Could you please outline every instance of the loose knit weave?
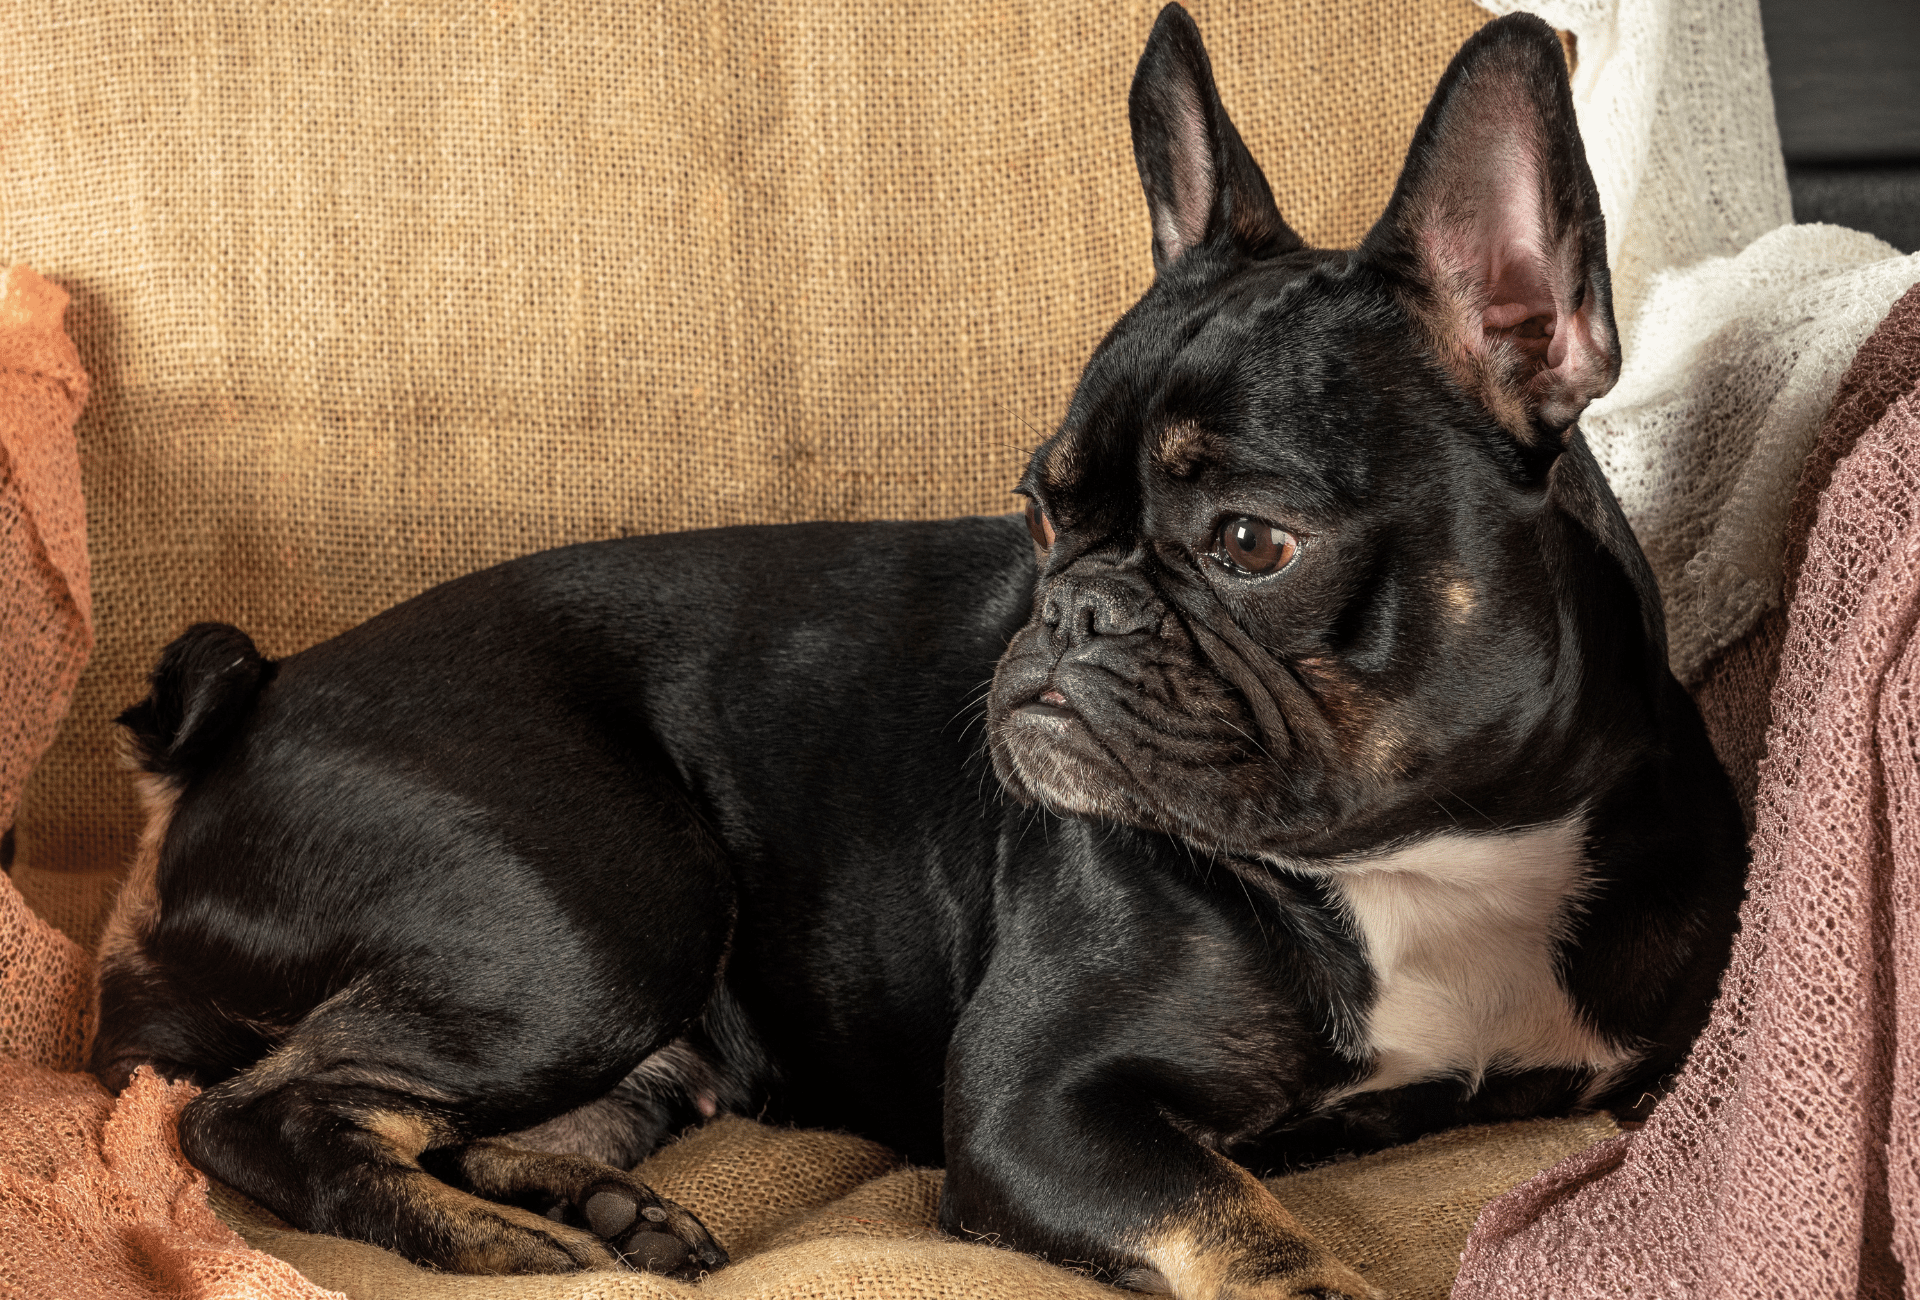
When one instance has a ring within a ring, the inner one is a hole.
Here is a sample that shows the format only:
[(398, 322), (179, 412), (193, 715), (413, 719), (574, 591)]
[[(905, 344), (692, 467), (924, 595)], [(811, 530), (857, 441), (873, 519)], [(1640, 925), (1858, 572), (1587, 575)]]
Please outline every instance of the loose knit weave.
[[(61, 326), (69, 295), (22, 264), (0, 275), (0, 833), (10, 826), (30, 770), (51, 743), (92, 643), (90, 583), (80, 479), (73, 428), (89, 388), (73, 345)], [(62, 1068), (77, 1065), (89, 1031), (90, 961), (77, 945), (31, 913), (11, 884), (0, 884), (0, 1057)]]

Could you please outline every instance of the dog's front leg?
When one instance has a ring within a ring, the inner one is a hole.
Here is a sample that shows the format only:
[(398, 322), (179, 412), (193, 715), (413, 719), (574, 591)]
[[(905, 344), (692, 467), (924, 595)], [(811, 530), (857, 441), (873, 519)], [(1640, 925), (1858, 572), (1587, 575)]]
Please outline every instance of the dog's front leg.
[(1192, 1300), (1275, 1300), (1291, 1298), (1371, 1300), (1381, 1294), (1309, 1236), (1251, 1173), (1178, 1132), (1168, 1123), (1138, 1112), (1082, 1110), (1083, 1126), (1047, 1142), (1036, 1130), (1052, 1124), (1045, 1110), (1027, 1118), (1028, 1141), (949, 1160), (941, 1226), (959, 1236), (1041, 1253), (1065, 1267), (1091, 1266), (1126, 1288)]
[(1216, 1087), (1245, 1077), (1246, 1060), (1222, 1077), (1207, 1048), (1191, 1054), (1182, 1049), (1208, 1039), (1193, 1029), (1222, 1010), (1201, 986), (1198, 997), (1178, 997), (1180, 980), (1077, 971), (1070, 990), (1031, 960), (1002, 953), (964, 1015), (949, 1056), (946, 1113), (947, 1171), (940, 1224), (949, 1233), (1036, 1253), (1063, 1265), (1089, 1267), (1135, 1290), (1169, 1292), (1182, 1300), (1279, 1300), (1283, 1297), (1364, 1300), (1380, 1293), (1311, 1238), (1251, 1173), (1204, 1143), (1208, 1126), (1189, 1117), (1217, 1112)]

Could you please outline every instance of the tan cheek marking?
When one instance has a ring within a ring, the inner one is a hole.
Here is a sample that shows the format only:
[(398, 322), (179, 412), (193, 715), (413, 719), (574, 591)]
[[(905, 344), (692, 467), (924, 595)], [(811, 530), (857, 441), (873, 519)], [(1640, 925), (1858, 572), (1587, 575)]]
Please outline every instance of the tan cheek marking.
[(1348, 674), (1337, 661), (1314, 656), (1297, 660), (1295, 665), (1302, 673), (1321, 710), (1347, 749), (1353, 750), (1371, 730), (1376, 718), (1378, 701)]
[(1441, 594), (1455, 622), (1465, 623), (1470, 619), (1477, 605), (1477, 593), (1471, 582), (1463, 578), (1455, 578), (1446, 584)]
[(1347, 675), (1335, 661), (1312, 657), (1296, 661), (1323, 715), (1328, 719), (1343, 750), (1377, 780), (1394, 781), (1405, 775), (1411, 734), (1394, 713), (1382, 707), (1380, 701)]
[(1407, 737), (1403, 729), (1389, 721), (1380, 721), (1368, 731), (1363, 744), (1363, 760), (1377, 779), (1391, 780), (1404, 775)]

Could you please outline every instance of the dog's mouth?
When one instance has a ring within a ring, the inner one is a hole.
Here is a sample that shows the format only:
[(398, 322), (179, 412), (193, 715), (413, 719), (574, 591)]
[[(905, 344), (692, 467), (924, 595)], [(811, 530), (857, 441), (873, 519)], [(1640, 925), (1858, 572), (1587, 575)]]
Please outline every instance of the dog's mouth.
[[(1209, 842), (1217, 837), (1204, 826), (1217, 823), (1214, 806), (1222, 781), (1231, 789), (1234, 773), (1248, 758), (1244, 720), (1238, 729), (1225, 718), (1196, 715), (1179, 707), (1157, 679), (1170, 665), (1148, 663), (1128, 665), (1111, 656), (1089, 663), (1072, 654), (1054, 655), (1037, 638), (1020, 638), (999, 669), (989, 710), (989, 739), (995, 770), (1010, 793), (1064, 815), (1092, 816)], [(1216, 708), (1224, 706), (1223, 693), (1216, 688), (1207, 697)]]
[(1034, 700), (1017, 708), (1014, 714), (1024, 720), (1042, 723), (1063, 723), (1076, 717), (1065, 696), (1057, 689), (1050, 687)]
[(1157, 820), (1137, 795), (1124, 768), (1101, 741), (1099, 732), (1061, 688), (1050, 686), (1021, 703), (994, 710), (995, 722), (990, 728), (992, 757), (1003, 784), (1019, 798), (1040, 803), (1059, 813), (1098, 816), (1147, 825)]

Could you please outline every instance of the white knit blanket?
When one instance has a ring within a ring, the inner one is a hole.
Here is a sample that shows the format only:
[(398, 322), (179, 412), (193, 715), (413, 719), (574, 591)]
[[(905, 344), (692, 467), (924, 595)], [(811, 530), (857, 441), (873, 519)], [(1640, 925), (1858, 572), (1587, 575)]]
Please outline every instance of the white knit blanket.
[(1780, 596), (1785, 518), (1804, 458), (1854, 352), (1904, 290), (1920, 279), (1920, 255), (1906, 257), (1876, 238), (1830, 226), (1793, 226), (1755, 0), (1478, 0), (1498, 14), (1526, 8), (1576, 37), (1575, 105), (1605, 214), (1624, 364), (1617, 388), (1592, 406), (1580, 422), (1648, 555), (1664, 594), (1674, 672), (1688, 685), (1697, 681), (1713, 655), (1743, 635)]

